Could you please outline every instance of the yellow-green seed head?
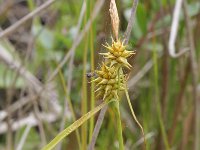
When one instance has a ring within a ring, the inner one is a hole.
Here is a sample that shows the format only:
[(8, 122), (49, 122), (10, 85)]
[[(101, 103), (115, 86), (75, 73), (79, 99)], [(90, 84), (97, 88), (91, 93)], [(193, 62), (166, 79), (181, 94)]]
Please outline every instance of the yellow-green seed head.
[(125, 45), (119, 40), (115, 42), (113, 39), (111, 47), (107, 42), (107, 46), (103, 46), (109, 51), (106, 53), (99, 53), (104, 56), (104, 58), (108, 59), (112, 65), (116, 65), (117, 64), (127, 67), (129, 70), (132, 66), (128, 63), (127, 58), (135, 54), (135, 52), (131, 51), (129, 51), (127, 50)]
[(107, 66), (103, 63), (100, 69), (101, 70), (96, 70), (98, 77), (91, 82), (96, 82), (96, 86), (97, 88), (95, 92), (97, 92), (98, 98), (100, 95), (103, 99), (104, 100), (109, 100), (113, 98), (117, 98), (117, 91), (123, 89), (123, 85), (122, 81), (118, 76), (116, 68), (113, 66), (109, 67)]

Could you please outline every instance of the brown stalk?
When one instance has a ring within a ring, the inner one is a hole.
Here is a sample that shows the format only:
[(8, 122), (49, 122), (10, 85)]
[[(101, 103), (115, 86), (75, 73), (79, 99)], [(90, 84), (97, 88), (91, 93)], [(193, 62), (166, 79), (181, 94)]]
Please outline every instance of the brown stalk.
[(168, 90), (169, 84), (168, 85), (169, 77), (168, 67), (169, 65), (168, 63), (169, 61), (167, 47), (167, 45), (165, 41), (166, 38), (163, 39), (164, 49), (164, 54), (162, 58), (162, 79), (161, 98), (162, 99), (161, 103), (162, 111), (162, 115), (165, 121), (166, 115), (166, 110)]
[(104, 117), (106, 112), (108, 108), (107, 104), (102, 110), (101, 110), (96, 123), (92, 137), (92, 139), (88, 147), (88, 150), (94, 150), (95, 145), (97, 138), (98, 135), (102, 124), (103, 122)]
[(131, 11), (131, 14), (128, 24), (125, 34), (124, 33), (125, 44), (127, 44), (129, 40), (130, 36), (134, 23), (135, 14), (137, 9), (138, 1), (140, 0), (134, 0)]
[(38, 105), (36, 100), (31, 101), (33, 102), (34, 111), (34, 115), (38, 122), (38, 126), (39, 132), (41, 139), (41, 146), (47, 145), (45, 144), (47, 143), (46, 136), (43, 123), (42, 124), (42, 119), (40, 117)]
[(200, 102), (198, 98), (198, 78), (198, 66), (196, 58), (194, 42), (192, 29), (191, 21), (188, 12), (187, 5), (187, 1), (183, 1), (183, 10), (185, 18), (186, 24), (186, 30), (188, 35), (188, 39), (190, 50), (190, 56), (189, 54), (191, 68), (192, 80), (193, 91), (194, 109), (195, 113), (193, 114), (195, 115), (194, 132), (195, 137), (194, 142), (194, 148), (195, 150), (199, 150), (200, 148), (200, 128)]
[(179, 149), (182, 150), (187, 150), (187, 147), (188, 141), (192, 132), (192, 130), (193, 126), (192, 126), (191, 122), (193, 122), (194, 118), (194, 110), (191, 110), (187, 115), (183, 123), (183, 130), (182, 128), (183, 134), (181, 144)]
[[(162, 76), (161, 95), (160, 99), (163, 101), (161, 101), (162, 115), (164, 119), (163, 119), (165, 122), (166, 114), (167, 98), (168, 93), (168, 89), (169, 83), (168, 85), (169, 75), (168, 69), (169, 65), (169, 57), (168, 53), (167, 38), (167, 36), (169, 35), (165, 34), (162, 36), (162, 40), (164, 48), (164, 53), (162, 59)], [(164, 21), (162, 21), (162, 25), (164, 28), (164, 33), (167, 33), (166, 24), (165, 26)], [(160, 12), (161, 16), (158, 17), (164, 17), (164, 11), (161, 7)], [(160, 0), (159, 2), (160, 6), (161, 6)]]

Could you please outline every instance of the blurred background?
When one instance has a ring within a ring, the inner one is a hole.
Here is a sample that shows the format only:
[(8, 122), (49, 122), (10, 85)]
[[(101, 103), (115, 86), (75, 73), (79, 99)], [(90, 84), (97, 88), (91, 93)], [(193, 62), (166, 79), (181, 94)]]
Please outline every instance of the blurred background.
[[(103, 59), (98, 53), (106, 51), (102, 44), (111, 43), (112, 31), (109, 10), (110, 0), (0, 0), (0, 149), (34, 150), (40, 149), (45, 145), (61, 131), (83, 115), (101, 103), (100, 99), (94, 98), (94, 88), (90, 82), (94, 77), (94, 70), (98, 69)], [(136, 54), (127, 61), (134, 67), (130, 70), (124, 70), (129, 77), (128, 82), (129, 93), (135, 114), (143, 127), (147, 141), (147, 149), (154, 150), (172, 149), (177, 150), (200, 150), (200, 93), (199, 76), (200, 64), (199, 60), (200, 52), (200, 0), (139, 0), (135, 16), (128, 46), (128, 50), (135, 50)], [(125, 97), (122, 92), (120, 104), (121, 117), (125, 149), (129, 150), (136, 149), (143, 149), (143, 139), (140, 129), (134, 121)], [(108, 107), (95, 147), (96, 150), (113, 150), (118, 149), (118, 140), (116, 134), (117, 125), (115, 119), (114, 111)], [(94, 118), (83, 124), (83, 126), (63, 140), (55, 149), (79, 150), (77, 132), (80, 137), (81, 149), (85, 150), (90, 140), (90, 136), (98, 115)], [(120, 21), (120, 27), (119, 36), (123, 39), (131, 13), (133, 5), (133, 0), (116, 0)]]

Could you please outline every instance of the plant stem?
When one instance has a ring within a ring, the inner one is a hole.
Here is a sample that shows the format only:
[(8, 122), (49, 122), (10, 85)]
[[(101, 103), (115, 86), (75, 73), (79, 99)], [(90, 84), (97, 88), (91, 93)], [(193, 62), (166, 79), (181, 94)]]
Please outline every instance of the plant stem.
[[(85, 78), (87, 77), (85, 77), (86, 71), (86, 61), (85, 59), (87, 58), (84, 58), (84, 64), (83, 77), (83, 81), (82, 86), (83, 92), (82, 96), (83, 95), (81, 103), (81, 110), (82, 114), (85, 114), (86, 113), (88, 109), (87, 102), (87, 82)], [(84, 123), (81, 129), (81, 134), (82, 148), (83, 150), (86, 149), (87, 145), (87, 132), (88, 128), (87, 124), (89, 123), (85, 123), (85, 125)]]
[(118, 128), (117, 126), (117, 132), (119, 143), (119, 148), (120, 150), (124, 150), (123, 137), (122, 132), (121, 119), (119, 105), (119, 100), (115, 101), (114, 105), (115, 105), (117, 121)]
[(134, 23), (135, 15), (137, 9), (138, 1), (140, 0), (134, 0), (133, 3), (131, 10), (131, 16), (130, 16), (126, 31), (124, 35), (125, 43), (126, 45), (128, 42), (130, 37), (131, 31), (133, 27)]
[(102, 108), (99, 115), (95, 126), (94, 131), (92, 135), (91, 141), (88, 147), (88, 150), (94, 150), (95, 145), (97, 138), (98, 135), (102, 124), (104, 119), (105, 114), (108, 108), (108, 106), (104, 106), (106, 107)]
[[(119, 105), (119, 97), (118, 99), (115, 103), (116, 114), (117, 120), (117, 125), (119, 125), (119, 127), (117, 127), (117, 131), (119, 143), (119, 148), (120, 150), (124, 150), (123, 137), (122, 132), (121, 119)], [(117, 67), (118, 75), (118, 93), (119, 95), (120, 83), (120, 73), (122, 72), (122, 68), (120, 66), (118, 69)]]
[(195, 115), (194, 134), (195, 138), (194, 143), (194, 148), (195, 150), (199, 150), (200, 148), (200, 143), (199, 145), (200, 139), (200, 134), (199, 136), (200, 130), (200, 104), (198, 92), (198, 74), (199, 76), (198, 69), (198, 62), (196, 58), (195, 46), (194, 42), (193, 33), (193, 29), (187, 6), (188, 6), (187, 1), (183, 1), (183, 8), (186, 24), (186, 28), (188, 36), (187, 35), (190, 48), (190, 56), (189, 54), (190, 59), (191, 71), (192, 76), (193, 94), (194, 105)]
[[(155, 47), (154, 47), (153, 56), (154, 66), (154, 70), (155, 86), (155, 96), (156, 106), (158, 117), (159, 122), (161, 130), (161, 133), (164, 141), (165, 149), (169, 150), (170, 149), (169, 146), (166, 133), (164, 125), (162, 118), (161, 111), (161, 107), (160, 102), (158, 96), (159, 93), (158, 88), (158, 70), (157, 53)], [(155, 45), (155, 39), (154, 37), (153, 44), (154, 45)]]
[(144, 140), (144, 146), (146, 150), (146, 140), (143, 128), (141, 124), (139, 122), (134, 112), (130, 99), (127, 88), (125, 88), (125, 92), (126, 96), (129, 106), (130, 109), (133, 117), (136, 122), (140, 128), (141, 129)]
[[(82, 93), (81, 110), (82, 114), (83, 114), (87, 113), (88, 109), (88, 105), (87, 101), (88, 103), (87, 90), (87, 85), (86, 70), (87, 60), (88, 44), (88, 34), (86, 34), (85, 41), (84, 39), (85, 45), (83, 55), (83, 70), (82, 87)], [(82, 125), (81, 130), (81, 136), (82, 146), (82, 150), (85, 150), (87, 147), (87, 137), (88, 126), (87, 124), (89, 123), (86, 123)], [(84, 19), (85, 23), (87, 18), (87, 13), (85, 13), (85, 19), (84, 17), (85, 21)]]
[[(69, 105), (70, 110), (72, 114), (73, 121), (76, 121), (76, 117), (75, 112), (73, 108), (73, 106), (70, 99), (69, 94), (67, 92), (67, 86), (66, 88), (64, 77), (61, 71), (62, 70), (59, 70), (59, 74), (61, 81), (62, 87), (63, 85), (64, 92), (65, 98), (66, 96), (64, 107), (66, 107), (66, 105)], [(78, 130), (75, 131), (76, 135), (78, 144), (79, 148), (80, 150), (82, 146), (81, 145), (80, 134)], [(64, 121), (63, 121), (65, 125), (66, 117), (63, 117)], [(64, 111), (64, 116), (66, 114)], [(67, 102), (68, 99), (68, 104)]]
[[(93, 30), (93, 26), (91, 23), (90, 30), (90, 54), (91, 68), (91, 72), (94, 72), (95, 68), (94, 63), (94, 45)], [(90, 89), (91, 93), (90, 98), (91, 100), (90, 107), (91, 111), (94, 107), (95, 105), (95, 94), (94, 96), (95, 92), (94, 94), (95, 87), (95, 83), (93, 82), (91, 82), (91, 91)], [(89, 140), (91, 140), (93, 132), (94, 126), (94, 117), (91, 117), (90, 121), (89, 136)], [(92, 10), (93, 3), (91, 0), (90, 3), (90, 13)], [(91, 80), (94, 80), (94, 77), (92, 77)]]

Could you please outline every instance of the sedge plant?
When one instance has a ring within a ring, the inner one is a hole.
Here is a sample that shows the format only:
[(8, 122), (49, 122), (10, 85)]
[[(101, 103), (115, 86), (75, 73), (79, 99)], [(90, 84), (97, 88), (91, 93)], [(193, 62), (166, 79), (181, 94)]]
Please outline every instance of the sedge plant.
[(104, 100), (101, 104), (90, 111), (77, 120), (72, 124), (60, 133), (48, 144), (42, 150), (50, 150), (56, 146), (60, 141), (83, 124), (85, 122), (92, 117), (105, 106), (111, 103), (114, 103), (114, 109), (116, 114), (117, 124), (118, 124), (117, 133), (119, 144), (119, 149), (124, 150), (121, 121), (120, 112), (120, 98), (119, 93), (124, 91), (133, 117), (134, 119), (141, 129), (144, 139), (144, 144), (145, 142), (144, 132), (141, 125), (137, 119), (132, 107), (129, 96), (127, 86), (127, 77), (125, 73), (124, 75), (123, 68), (131, 69), (133, 67), (128, 63), (127, 58), (134, 55), (136, 52), (127, 50), (127, 45), (124, 45), (124, 40), (119, 39), (118, 37), (119, 19), (117, 10), (116, 5), (114, 0), (111, 0), (110, 6), (110, 10), (111, 20), (114, 38), (113, 37), (111, 45), (107, 43), (107, 44), (103, 46), (107, 49), (107, 53), (98, 53), (104, 57), (104, 59), (99, 70), (96, 70), (97, 77), (91, 81), (95, 84), (95, 88), (96, 99), (98, 98)]

